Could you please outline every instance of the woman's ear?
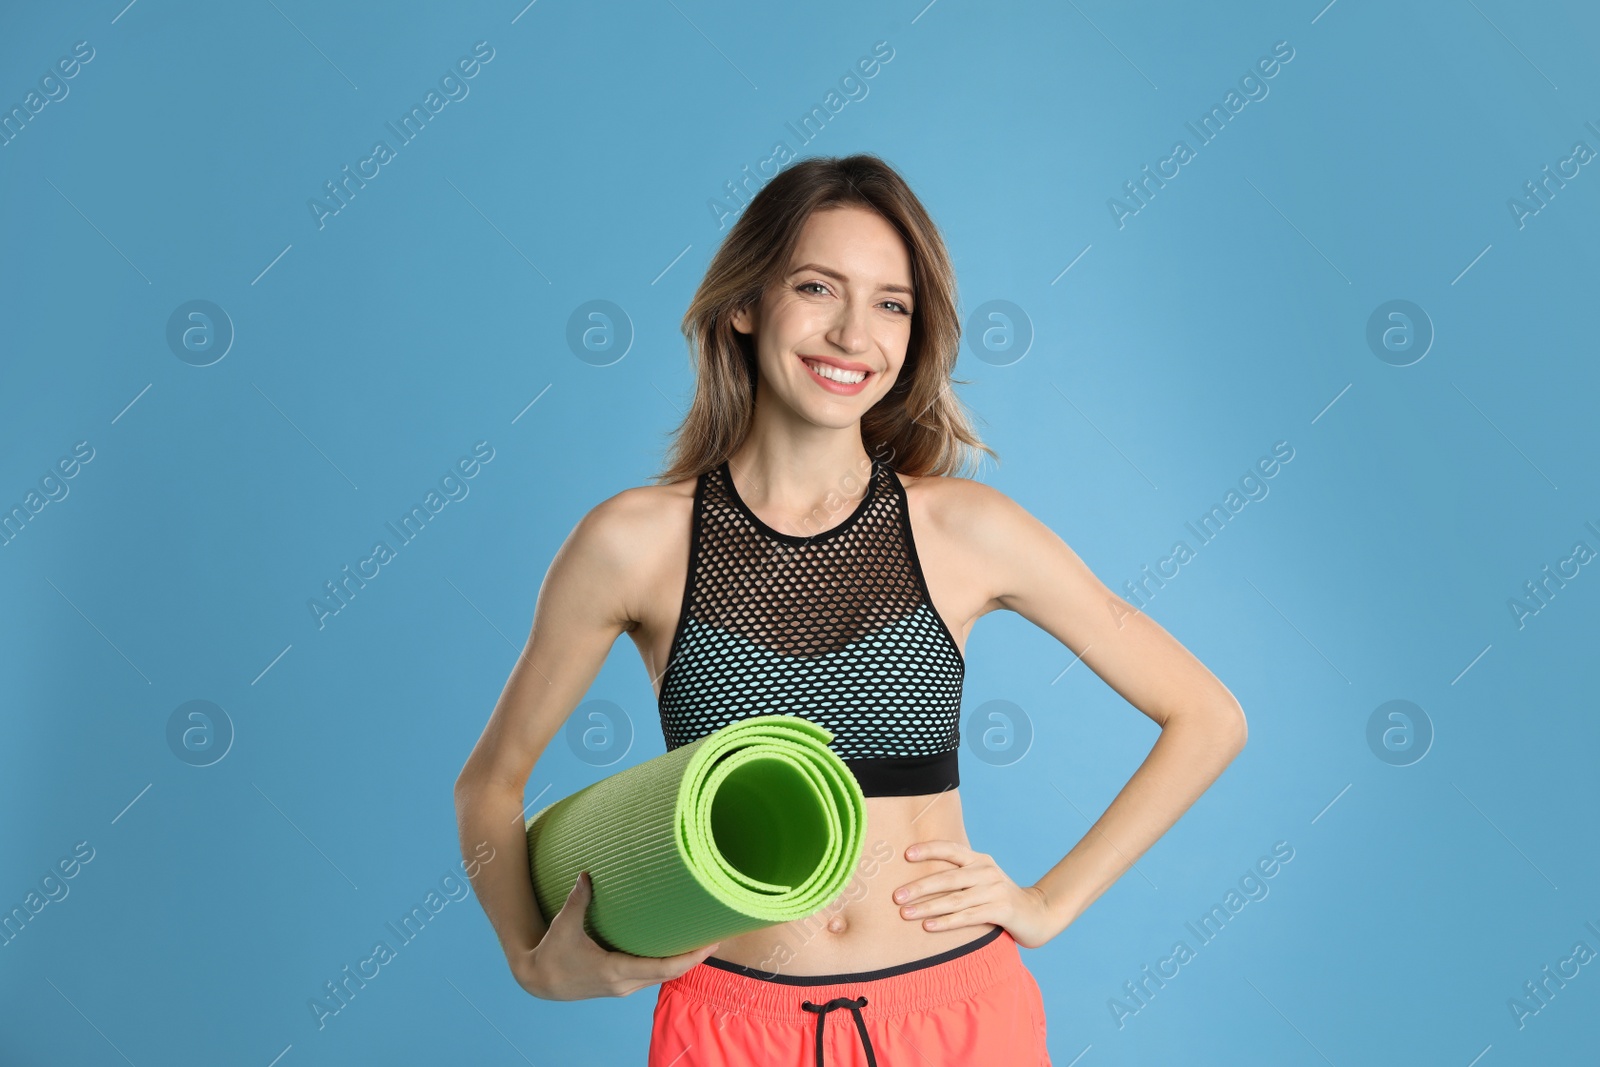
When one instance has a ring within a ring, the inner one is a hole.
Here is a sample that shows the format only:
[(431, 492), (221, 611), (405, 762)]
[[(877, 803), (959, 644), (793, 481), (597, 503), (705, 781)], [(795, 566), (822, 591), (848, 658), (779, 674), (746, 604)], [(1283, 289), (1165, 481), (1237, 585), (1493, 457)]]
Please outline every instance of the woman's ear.
[(735, 331), (742, 334), (755, 334), (755, 327), (753, 305), (747, 305), (736, 310), (730, 317), (729, 322)]

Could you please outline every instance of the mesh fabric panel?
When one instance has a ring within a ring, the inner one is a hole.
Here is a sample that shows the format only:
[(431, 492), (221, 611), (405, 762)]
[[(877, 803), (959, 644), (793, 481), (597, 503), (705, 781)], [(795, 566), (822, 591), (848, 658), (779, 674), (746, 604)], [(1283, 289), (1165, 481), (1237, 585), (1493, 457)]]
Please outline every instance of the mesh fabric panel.
[[(788, 714), (814, 721), (834, 735), (829, 747), (859, 773), (868, 796), (881, 792), (936, 792), (953, 782), (965, 664), (950, 632), (931, 604), (913, 541), (903, 486), (889, 465), (875, 461), (867, 490), (848, 516), (824, 529), (834, 516), (818, 516), (818, 532), (809, 536), (780, 533), (763, 523), (737, 494), (726, 463), (700, 477), (696, 489), (688, 584), (658, 703), (668, 750), (751, 715)], [(940, 763), (948, 778), (939, 780), (930, 762)]]

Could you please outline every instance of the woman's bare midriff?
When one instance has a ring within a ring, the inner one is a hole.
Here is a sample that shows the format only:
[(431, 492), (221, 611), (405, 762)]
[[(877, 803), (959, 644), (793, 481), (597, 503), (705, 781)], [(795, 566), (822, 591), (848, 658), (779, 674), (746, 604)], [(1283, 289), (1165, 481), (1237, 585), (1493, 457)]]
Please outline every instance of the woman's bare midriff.
[(800, 976), (864, 972), (910, 962), (966, 944), (994, 928), (990, 923), (929, 932), (922, 925), (922, 918), (904, 919), (892, 897), (895, 890), (923, 875), (953, 869), (955, 864), (941, 860), (906, 861), (904, 851), (913, 842), (942, 839), (967, 845), (958, 790), (928, 796), (867, 798), (867, 824), (861, 861), (841, 896), (809, 918), (765, 928), (721, 941), (714, 957), (770, 973)]

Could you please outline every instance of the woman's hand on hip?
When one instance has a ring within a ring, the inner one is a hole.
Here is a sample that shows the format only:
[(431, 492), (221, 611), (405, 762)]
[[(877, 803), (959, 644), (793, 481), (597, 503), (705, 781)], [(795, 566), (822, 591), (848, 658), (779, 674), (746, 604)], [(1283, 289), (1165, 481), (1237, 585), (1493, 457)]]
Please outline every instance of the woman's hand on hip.
[(1002, 871), (992, 857), (950, 840), (931, 840), (910, 844), (904, 853), (907, 861), (942, 860), (958, 865), (953, 869), (922, 876), (898, 888), (892, 895), (903, 919), (921, 922), (925, 930), (938, 931), (988, 923), (1003, 926), (1022, 947), (1037, 948), (1059, 933), (1042, 889), (1020, 886)]

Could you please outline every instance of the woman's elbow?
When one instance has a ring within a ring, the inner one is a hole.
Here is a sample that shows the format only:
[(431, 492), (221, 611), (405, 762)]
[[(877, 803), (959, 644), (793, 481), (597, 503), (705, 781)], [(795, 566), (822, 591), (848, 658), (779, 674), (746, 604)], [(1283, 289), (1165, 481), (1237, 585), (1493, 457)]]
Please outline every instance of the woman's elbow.
[(1230, 747), (1235, 756), (1245, 747), (1248, 737), (1247, 719), (1241, 705), (1236, 701), (1231, 701), (1224, 707), (1222, 715), (1223, 725), (1218, 728), (1225, 731), (1230, 740)]
[(490, 778), (481, 761), (469, 757), (456, 778), (453, 789), (455, 804), (458, 810), (468, 804), (475, 795), (479, 795)]
[(1193, 728), (1206, 736), (1209, 745), (1227, 752), (1230, 760), (1244, 748), (1248, 737), (1247, 721), (1241, 705), (1231, 698), (1225, 701), (1191, 705), (1186, 708), (1182, 718), (1188, 728)]
[(480, 799), (503, 793), (514, 798), (520, 797), (527, 780), (527, 775), (523, 775), (520, 782), (516, 780), (514, 772), (509, 772), (504, 768), (488, 764), (479, 759), (470, 758), (456, 777), (453, 792), (458, 811)]

